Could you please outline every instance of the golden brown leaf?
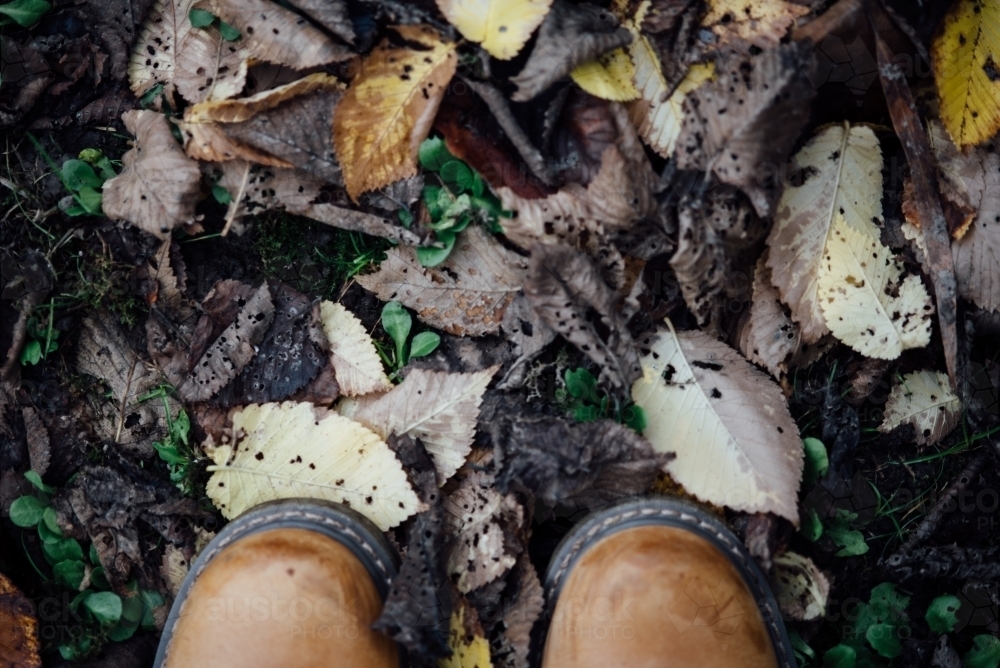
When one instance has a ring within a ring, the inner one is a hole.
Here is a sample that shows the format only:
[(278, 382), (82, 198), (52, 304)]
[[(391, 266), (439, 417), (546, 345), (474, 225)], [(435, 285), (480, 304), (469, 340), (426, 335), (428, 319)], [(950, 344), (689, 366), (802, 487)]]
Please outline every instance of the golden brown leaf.
[(34, 614), (34, 604), (4, 575), (0, 573), (0, 664), (7, 668), (41, 668), (40, 647), (38, 628), (38, 621)]

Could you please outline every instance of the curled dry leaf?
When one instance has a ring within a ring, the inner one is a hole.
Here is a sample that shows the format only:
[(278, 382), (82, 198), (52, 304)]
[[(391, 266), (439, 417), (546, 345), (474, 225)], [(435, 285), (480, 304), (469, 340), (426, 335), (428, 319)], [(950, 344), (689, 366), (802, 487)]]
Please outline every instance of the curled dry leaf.
[(960, 398), (952, 392), (947, 374), (924, 370), (905, 375), (899, 383), (894, 386), (887, 401), (879, 431), (887, 433), (906, 423), (914, 426), (916, 443), (920, 445), (930, 445), (938, 442), (954, 429), (962, 418), (962, 404)]
[(180, 127), (189, 135), (185, 148), (191, 157), (208, 161), (248, 160), (275, 167), (296, 168), (324, 181), (340, 182), (340, 168), (333, 150), (330, 121), (341, 95), (342, 85), (333, 77), (321, 73), (309, 75), (299, 80), (245, 99), (202, 103), (189, 108)]
[(684, 103), (685, 115), (678, 143), (678, 168), (712, 172), (721, 181), (740, 188), (750, 197), (758, 214), (765, 217), (771, 214), (780, 181), (776, 170), (786, 162), (788, 153), (809, 117), (809, 101), (815, 92), (808, 79), (809, 61), (805, 48), (793, 44), (766, 51), (755, 57), (731, 56), (718, 65), (717, 79), (689, 93)]
[(803, 468), (803, 452), (799, 434), (779, 387), (772, 380), (749, 363), (733, 349), (702, 332), (674, 332), (671, 327), (648, 335), (641, 341), (643, 377), (632, 386), (632, 399), (645, 410), (648, 426), (643, 433), (658, 451), (674, 450), (677, 456), (664, 467), (673, 479), (698, 498), (714, 504), (748, 512), (772, 512), (798, 525), (797, 495)]
[(447, 260), (434, 269), (421, 266), (413, 248), (400, 247), (390, 250), (376, 273), (357, 277), (358, 282), (384, 301), (397, 300), (415, 311), (420, 319), (431, 326), (459, 336), (479, 336), (497, 331), (500, 327), (504, 313), (520, 289), (525, 275), (526, 261), (506, 248), (475, 224), (463, 232)]
[(213, 474), (206, 485), (207, 494), (227, 519), (235, 518), (248, 508), (270, 500), (299, 497), (320, 499), (341, 503), (363, 514), (384, 531), (423, 509), (396, 456), (377, 435), (359, 424), (341, 416), (316, 410), (311, 404), (286, 402), (281, 404), (249, 405), (233, 414), (232, 443), (211, 448), (209, 454), (214, 464), (207, 468)]
[(788, 30), (795, 22), (797, 18), (804, 16), (810, 11), (807, 7), (782, 0), (709, 0), (710, 10), (703, 20), (702, 25), (712, 30), (718, 38), (721, 47), (749, 54), (752, 47), (765, 50), (777, 47)]
[(595, 264), (585, 255), (565, 245), (550, 246), (539, 244), (532, 251), (528, 278), (524, 286), (525, 294), (535, 311), (546, 324), (582, 351), (601, 368), (601, 379), (610, 382), (615, 388), (628, 387), (641, 373), (637, 352), (618, 304), (618, 296), (602, 279)]
[(238, 375), (256, 354), (256, 347), (262, 340), (274, 317), (274, 305), (266, 283), (261, 285), (249, 299), (240, 298), (237, 303), (241, 309), (235, 319), (215, 340), (193, 366), (191, 373), (177, 389), (183, 399), (190, 402), (207, 400)]
[(823, 128), (794, 157), (792, 183), (785, 190), (776, 209), (774, 223), (767, 242), (769, 250), (767, 265), (771, 272), (771, 279), (801, 330), (802, 340), (813, 344), (829, 331), (819, 301), (819, 276), (824, 252), (832, 234), (835, 216), (839, 214), (853, 228), (879, 240), (880, 230), (875, 221), (882, 217), (882, 158), (877, 137), (869, 127), (842, 125)]
[(781, 612), (794, 620), (805, 621), (816, 619), (825, 614), (831, 586), (829, 581), (823, 573), (808, 557), (792, 552), (787, 552), (774, 558), (774, 565), (771, 574), (772, 585)]
[(932, 317), (934, 310), (931, 300), (919, 276), (904, 276), (902, 264), (879, 240), (849, 225), (838, 212), (824, 253), (818, 284), (818, 295), (826, 322), (835, 337), (864, 355), (881, 359), (896, 359), (904, 349), (924, 347), (930, 342)]
[(443, 40), (435, 30), (427, 26), (410, 25), (395, 27), (401, 38), (421, 46), (423, 50), (394, 46), (387, 39), (367, 57), (340, 103), (334, 121), (333, 136), (337, 155), (341, 160), (347, 192), (355, 201), (361, 193), (379, 188), (417, 173), (417, 157), (419, 146), (426, 137), (457, 66), (455, 44)]
[(0, 663), (11, 668), (41, 668), (42, 664), (40, 653), (39, 628), (38, 621), (34, 613), (35, 605), (4, 575), (0, 573)]
[(239, 42), (226, 41), (216, 27), (194, 28), (188, 16), (196, 0), (157, 0), (149, 10), (143, 28), (135, 42), (128, 68), (129, 82), (133, 92), (139, 97), (157, 84), (164, 84), (168, 91), (174, 87), (186, 101), (193, 103), (230, 98), (238, 94), (245, 86), (249, 55)]
[(495, 580), (513, 567), (522, 548), (514, 535), (524, 523), (524, 510), (512, 494), (502, 494), (497, 491), (493, 474), (469, 467), (460, 475), (459, 487), (443, 500), (446, 533), (450, 538), (447, 559), (447, 570), (452, 581), (462, 593), (468, 593)]
[(195, 7), (209, 11), (240, 31), (241, 35), (240, 41), (254, 59), (301, 69), (347, 60), (354, 55), (350, 50), (337, 43), (294, 12), (268, 0), (200, 0)]
[(166, 240), (174, 228), (193, 222), (197, 200), (200, 194), (201, 176), (197, 163), (186, 156), (175, 140), (165, 116), (153, 111), (142, 110), (125, 112), (121, 117), (126, 127), (136, 138), (132, 148), (122, 156), (123, 169), (119, 175), (105, 182), (103, 189), (103, 211), (109, 218), (127, 221), (145, 231)]
[(354, 396), (386, 392), (394, 387), (385, 372), (381, 360), (370, 336), (360, 321), (341, 304), (324, 301), (320, 305), (320, 319), (329, 344), (329, 356), (335, 371), (341, 393), (347, 396)]
[(815, 344), (803, 343), (799, 326), (791, 319), (788, 309), (781, 303), (777, 290), (771, 282), (771, 273), (766, 264), (767, 254), (766, 250), (756, 265), (752, 290), (752, 302), (749, 310), (745, 312), (736, 332), (737, 347), (750, 361), (767, 369), (774, 377), (779, 378), (792, 367), (805, 366), (816, 360), (826, 347), (822, 341)]
[(482, 397), (498, 366), (474, 373), (447, 373), (415, 369), (409, 372), (402, 383), (373, 401), (366, 402), (350, 417), (386, 438), (389, 434), (406, 435), (420, 439), (435, 465), (438, 483), (442, 485), (461, 467), (471, 450)]
[(509, 60), (517, 55), (548, 13), (553, 0), (437, 0), (437, 5), (444, 15), (468, 41), (480, 43), (485, 51), (495, 58), (502, 60)]
[(618, 19), (608, 10), (586, 3), (572, 4), (563, 0), (553, 0), (551, 8), (541, 25), (534, 47), (524, 67), (519, 74), (510, 80), (518, 87), (511, 99), (517, 102), (524, 102), (534, 98), (580, 65), (593, 60), (605, 53), (624, 46), (631, 42), (632, 36), (628, 30), (620, 27)]
[(984, 142), (1000, 130), (1000, 84), (997, 67), (1000, 57), (1000, 5), (991, 1), (961, 0), (952, 5), (932, 44), (932, 62), (939, 96), (941, 117), (953, 140), (961, 149)]

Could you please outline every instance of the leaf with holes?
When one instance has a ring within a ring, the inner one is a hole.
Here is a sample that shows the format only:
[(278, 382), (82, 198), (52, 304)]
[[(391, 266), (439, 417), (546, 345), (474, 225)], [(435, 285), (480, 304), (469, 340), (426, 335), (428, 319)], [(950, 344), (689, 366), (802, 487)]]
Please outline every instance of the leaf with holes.
[(903, 424), (910, 424), (914, 426), (916, 443), (920, 445), (936, 444), (956, 427), (962, 417), (962, 404), (960, 398), (952, 391), (946, 373), (923, 370), (907, 374), (893, 388), (886, 403), (882, 423), (878, 430), (887, 434)]
[(209, 455), (214, 463), (207, 468), (212, 475), (206, 486), (207, 494), (228, 520), (237, 517), (247, 509), (267, 501), (288, 498), (312, 498), (341, 503), (365, 515), (383, 531), (395, 526), (422, 509), (401, 465), (387, 445), (375, 434), (359, 424), (341, 416), (316, 409), (310, 404), (287, 402), (280, 404), (249, 405), (233, 414), (232, 443), (212, 448)]
[(787, 31), (797, 19), (809, 13), (809, 8), (783, 0), (709, 0), (710, 10), (703, 20), (702, 25), (713, 30), (723, 48), (749, 53), (751, 48), (770, 49), (778, 46)]
[(831, 586), (829, 581), (820, 569), (808, 557), (792, 552), (787, 552), (773, 559), (773, 569), (770, 576), (776, 599), (782, 612), (792, 619), (799, 621), (813, 620), (825, 614)]
[(674, 451), (677, 455), (664, 469), (690, 493), (704, 501), (748, 512), (773, 512), (799, 525), (797, 496), (803, 469), (803, 451), (798, 431), (779, 387), (731, 348), (700, 331), (674, 333), (672, 326), (647, 335), (641, 342), (643, 377), (632, 386), (632, 399), (644, 409), (649, 423), (643, 434), (659, 452)]

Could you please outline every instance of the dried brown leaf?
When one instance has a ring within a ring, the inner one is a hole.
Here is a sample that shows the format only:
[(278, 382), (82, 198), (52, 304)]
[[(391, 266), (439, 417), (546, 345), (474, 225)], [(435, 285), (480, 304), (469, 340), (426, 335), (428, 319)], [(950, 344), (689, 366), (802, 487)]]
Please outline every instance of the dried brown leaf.
[(197, 200), (200, 194), (201, 176), (197, 163), (186, 156), (175, 140), (165, 116), (153, 111), (127, 111), (122, 117), (126, 127), (136, 138), (132, 148), (122, 156), (123, 170), (118, 176), (105, 182), (103, 190), (103, 211), (109, 218), (126, 220), (141, 229), (162, 239), (167, 239), (174, 228), (193, 222)]
[(617, 294), (605, 283), (593, 261), (585, 255), (565, 245), (547, 245), (537, 244), (532, 251), (528, 278), (524, 287), (525, 295), (537, 313), (546, 324), (580, 349), (601, 368), (600, 378), (618, 388), (627, 387), (642, 374), (638, 356), (624, 317), (620, 311)]
[(41, 668), (42, 664), (40, 655), (39, 624), (34, 612), (35, 606), (5, 575), (0, 574), (0, 663), (7, 668)]
[(710, 10), (703, 20), (702, 25), (712, 30), (718, 38), (720, 47), (750, 54), (752, 47), (765, 50), (777, 47), (788, 30), (795, 22), (797, 18), (804, 16), (810, 11), (807, 7), (782, 0), (709, 0)]
[(22, 409), (31, 470), (41, 476), (45, 474), (49, 466), (51, 456), (50, 439), (47, 427), (35, 409), (30, 407), (26, 407)]
[(413, 248), (401, 247), (390, 250), (376, 273), (357, 277), (358, 282), (384, 301), (397, 300), (415, 311), (420, 319), (429, 325), (459, 336), (477, 336), (496, 332), (500, 327), (504, 313), (521, 287), (525, 274), (526, 260), (509, 251), (478, 226), (474, 225), (465, 230), (456, 242), (455, 249), (445, 262), (434, 268), (421, 267)]

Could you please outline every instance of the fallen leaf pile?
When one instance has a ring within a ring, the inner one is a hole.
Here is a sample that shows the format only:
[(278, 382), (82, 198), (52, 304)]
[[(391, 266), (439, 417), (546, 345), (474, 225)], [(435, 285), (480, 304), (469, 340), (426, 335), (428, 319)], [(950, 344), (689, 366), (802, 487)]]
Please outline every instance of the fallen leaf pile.
[[(697, 499), (735, 522), (771, 581), (783, 614), (802, 623), (824, 617), (834, 583), (789, 535), (860, 557), (868, 548), (841, 505), (859, 495), (853, 468), (879, 460), (867, 435), (922, 448), (949, 447), (983, 388), (962, 386), (976, 335), (997, 331), (1000, 296), (1000, 1), (956, 0), (933, 30), (878, 2), (786, 0), (440, 0), (408, 4), (389, 0), (133, 0), (114, 16), (97, 7), (88, 28), (62, 45), (76, 60), (55, 62), (42, 38), (3, 40), (1, 127), (24, 123), (36, 103), (102, 84), (88, 104), (62, 104), (102, 132), (117, 123), (132, 140), (100, 190), (106, 227), (85, 218), (48, 252), (87, 235), (111, 269), (73, 268), (83, 279), (76, 292), (42, 289), (2, 251), (4, 338), (14, 352), (0, 374), (0, 445), (24, 435), (22, 452), (0, 448), (0, 507), (48, 479), (60, 531), (91, 544), (112, 589), (123, 594), (135, 577), (171, 596), (212, 532), (208, 510), (222, 524), (269, 500), (306, 497), (344, 504), (370, 519), (400, 552), (401, 566), (376, 627), (407, 648), (416, 665), (522, 668), (537, 664), (537, 622), (545, 606), (532, 535), (623, 499), (664, 493)], [(18, 384), (26, 345), (73, 381), (59, 392)], [(824, 86), (865, 75), (878, 95), (878, 110), (834, 104)], [(935, 88), (911, 86), (895, 62), (912, 51), (932, 64)], [(278, 260), (263, 257), (305, 225), (297, 216), (324, 224)], [(0, 575), (0, 622), (21, 594)], [(853, 37), (874, 63), (862, 73), (858, 47), (830, 45), (861, 24)], [(36, 665), (28, 632), (8, 662)], [(75, 331), (52, 341), (65, 298)], [(303, 269), (312, 251), (325, 262), (321, 281)], [(52, 208), (30, 222), (47, 236)], [(127, 288), (106, 277), (125, 266)], [(45, 116), (34, 130), (69, 122)], [(172, 485), (149, 474), (168, 467)], [(880, 402), (875, 419), (857, 407)], [(829, 446), (809, 449), (813, 433)]]

